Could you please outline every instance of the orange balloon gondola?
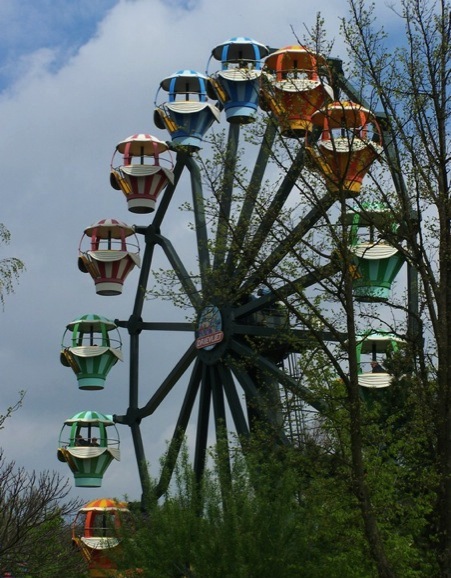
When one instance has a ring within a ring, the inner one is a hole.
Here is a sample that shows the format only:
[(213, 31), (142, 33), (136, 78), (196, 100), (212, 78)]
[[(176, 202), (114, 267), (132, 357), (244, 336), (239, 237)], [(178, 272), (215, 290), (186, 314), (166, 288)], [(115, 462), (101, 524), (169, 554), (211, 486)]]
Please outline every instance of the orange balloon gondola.
[(116, 561), (120, 550), (121, 535), (126, 525), (129, 512), (127, 503), (107, 498), (102, 498), (88, 503), (80, 509), (72, 525), (72, 540), (74, 544), (80, 551), (88, 564), (90, 578), (104, 577), (112, 574), (117, 567)]
[(279, 123), (282, 135), (289, 137), (299, 137), (312, 130), (311, 116), (334, 96), (327, 78), (327, 62), (324, 57), (301, 45), (295, 45), (282, 48), (274, 52), (267, 57), (263, 67), (260, 106), (265, 109), (270, 110)]
[(312, 115), (312, 122), (322, 128), (322, 134), (314, 147), (307, 141), (306, 149), (310, 156), (312, 168), (318, 170), (325, 178), (328, 189), (334, 192), (343, 191), (349, 196), (356, 196), (360, 191), (363, 179), (373, 162), (382, 152), (381, 133), (374, 114), (366, 108), (350, 101), (336, 101), (319, 110)]

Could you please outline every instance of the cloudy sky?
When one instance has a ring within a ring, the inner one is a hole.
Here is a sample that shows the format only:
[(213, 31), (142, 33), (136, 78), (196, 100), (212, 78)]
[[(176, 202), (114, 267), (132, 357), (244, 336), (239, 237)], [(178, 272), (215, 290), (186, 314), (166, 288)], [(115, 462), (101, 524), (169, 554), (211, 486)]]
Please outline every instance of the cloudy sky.
[[(55, 459), (59, 433), (65, 419), (82, 410), (92, 409), (108, 413), (125, 413), (128, 401), (127, 335), (123, 334), (125, 361), (112, 369), (104, 392), (80, 392), (73, 372), (59, 363), (60, 343), (66, 324), (82, 314), (95, 313), (111, 318), (127, 319), (131, 313), (138, 273), (134, 270), (121, 297), (97, 297), (91, 280), (77, 269), (78, 245), (85, 227), (103, 218), (114, 217), (131, 224), (146, 224), (148, 217), (128, 213), (122, 194), (109, 187), (109, 163), (116, 143), (137, 132), (149, 132), (167, 141), (168, 135), (153, 126), (153, 102), (160, 80), (183, 67), (204, 71), (212, 48), (234, 36), (248, 36), (275, 48), (296, 42), (292, 29), (302, 38), (306, 26), (313, 25), (316, 10), (323, 13), (331, 39), (335, 39), (334, 56), (346, 57), (339, 35), (339, 17), (346, 14), (346, 0), (318, 0), (314, 3), (285, 0), (279, 2), (186, 0), (0, 0), (0, 136), (2, 203), (0, 219), (12, 232), (11, 245), (0, 248), (0, 258), (13, 255), (23, 259), (27, 268), (14, 295), (8, 297), (0, 318), (0, 413), (17, 400), (19, 390), (27, 390), (24, 404), (0, 433), (0, 444), (8, 457), (27, 469), (51, 469), (70, 476), (69, 468)], [(122, 462), (112, 464), (99, 490), (72, 490), (86, 501), (101, 496), (140, 497), (137, 470), (128, 428), (121, 427)], [(141, 381), (142, 401), (147, 400), (178, 358), (177, 351), (185, 345), (172, 335), (161, 335), (145, 342), (146, 371)], [(172, 431), (182, 394), (176, 391), (162, 408), (143, 425), (147, 457), (155, 474), (158, 469), (158, 460)], [(185, 260), (196, 258), (185, 237), (190, 234), (185, 216), (174, 208), (163, 227), (163, 234), (172, 240)], [(176, 318), (168, 305), (151, 301), (145, 311), (145, 320)], [(381, 5), (378, 16), (390, 26), (392, 13)]]

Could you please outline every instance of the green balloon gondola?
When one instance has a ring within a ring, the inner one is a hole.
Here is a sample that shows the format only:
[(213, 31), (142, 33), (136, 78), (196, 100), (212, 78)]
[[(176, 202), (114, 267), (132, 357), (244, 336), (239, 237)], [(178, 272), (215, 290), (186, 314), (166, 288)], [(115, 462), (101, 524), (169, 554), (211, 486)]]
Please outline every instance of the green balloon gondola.
[[(391, 219), (391, 214), (386, 204), (375, 202), (365, 202), (348, 212), (347, 222), (351, 225), (351, 247), (354, 258), (354, 274), (353, 287), (356, 300), (369, 302), (378, 301), (386, 301), (390, 298), (391, 286), (406, 260), (400, 251), (386, 242), (380, 232), (388, 227), (394, 231), (396, 224), (390, 225)], [(367, 239), (363, 239), (359, 231), (366, 228)]]
[(356, 268), (354, 273), (353, 288), (356, 300), (365, 301), (387, 301), (389, 298), (392, 284), (404, 263), (405, 260), (402, 254), (395, 248), (385, 243), (380, 242), (378, 243), (362, 243), (353, 248)]
[[(71, 367), (77, 377), (79, 388), (86, 390), (96, 390), (103, 389), (106, 378), (109, 372), (118, 360), (122, 361), (121, 342), (120, 336), (115, 323), (101, 316), (94, 314), (87, 314), (69, 323), (63, 337), (62, 349), (60, 355), (61, 362), (64, 366)], [(110, 335), (115, 329), (115, 336)]]
[[(357, 358), (360, 368), (360, 372), (358, 378), (359, 386), (366, 388), (382, 388), (387, 387), (391, 384), (392, 377), (383, 366), (383, 361), (379, 362), (378, 356), (385, 355), (391, 351), (394, 352), (398, 350), (400, 344), (405, 343), (402, 339), (392, 333), (381, 331), (367, 331), (358, 336), (357, 353)], [(367, 355), (370, 361), (366, 362), (361, 357)]]
[(59, 460), (68, 464), (74, 475), (76, 487), (101, 487), (103, 475), (113, 460), (120, 460), (119, 436), (112, 416), (93, 411), (83, 411), (66, 420), (60, 434), (57, 456)]

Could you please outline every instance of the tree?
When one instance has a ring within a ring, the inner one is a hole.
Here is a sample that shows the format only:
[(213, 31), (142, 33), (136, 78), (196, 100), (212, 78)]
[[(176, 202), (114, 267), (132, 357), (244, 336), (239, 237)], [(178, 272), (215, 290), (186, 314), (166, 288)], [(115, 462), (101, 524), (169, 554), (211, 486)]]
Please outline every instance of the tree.
[(24, 391), (20, 391), (19, 394), (19, 400), (12, 406), (8, 407), (6, 412), (4, 415), (0, 415), (0, 429), (3, 429), (5, 427), (4, 424), (5, 420), (9, 418), (15, 411), (21, 407), (25, 393)]
[[(20, 274), (25, 268), (24, 264), (20, 259), (13, 257), (7, 257), (0, 260), (0, 301), (4, 306), (4, 301), (5, 295), (12, 293), (14, 290), (14, 284), (18, 281)], [(0, 244), (9, 244), (11, 235), (8, 229), (0, 222)]]
[[(252, 221), (244, 226), (249, 230), (258, 232), (246, 239), (241, 233), (239, 220), (230, 219), (228, 232), (230, 247), (243, 268), (250, 271), (250, 281), (242, 285), (252, 288), (256, 286), (255, 278), (268, 289), (272, 297), (268, 304), (283, 303), (290, 318), (291, 326), (297, 328), (299, 335), (286, 350), (299, 351), (313, 346), (318, 349), (344, 387), (338, 394), (346, 400), (347, 423), (347, 453), (341, 456), (350, 473), (347, 480), (362, 514), (363, 526), (371, 555), (375, 562), (380, 576), (391, 577), (395, 575), (385, 550), (385, 542), (372, 501), (373, 488), (369, 485), (365, 455), (363, 411), (357, 354), (359, 318), (353, 292), (355, 260), (351, 247), (352, 227), (345, 217), (356, 201), (349, 198), (349, 191), (344, 181), (332, 184), (327, 177), (324, 183), (315, 175), (302, 171), (306, 152), (303, 139), (277, 140), (271, 155), (288, 186), (268, 184), (255, 199)], [(284, 352), (280, 358), (276, 353), (268, 372), (259, 374), (260, 390), (270, 404), (274, 402), (269, 390)], [(218, 221), (225, 210), (221, 205), (229, 201), (222, 196), (221, 179), (208, 178), (218, 209)], [(249, 188), (244, 169), (238, 169), (235, 174), (239, 191), (235, 200), (240, 203), (240, 197), (246, 195)], [(249, 344), (255, 355), (267, 355), (272, 347), (268, 340), (255, 340)], [(316, 388), (315, 395), (306, 397), (305, 388), (300, 395), (315, 407), (325, 409), (321, 400), (325, 392)], [(234, 280), (228, 283), (228, 290), (245, 300), (246, 296), (238, 284), (242, 281), (237, 274), (237, 286), (233, 285)], [(285, 198), (294, 188), (299, 200), (281, 210)], [(214, 159), (212, 166), (226, 166), (225, 173), (227, 177), (227, 158), (221, 150), (219, 141), (218, 154), (223, 156), (220, 161)], [(263, 223), (265, 227), (271, 226), (271, 236), (265, 239), (258, 236)], [(314, 284), (322, 291), (320, 299), (308, 289)], [(318, 170), (317, 159), (312, 158), (309, 165)], [(221, 234), (219, 250), (223, 250), (225, 236)], [(204, 169), (209, 173), (208, 162)], [(281, 341), (288, 338), (284, 333)], [(366, 326), (369, 317), (366, 311)]]
[(212, 464), (199, 486), (185, 451), (177, 468), (176, 483), (165, 495), (162, 502), (152, 500), (143, 519), (141, 512), (136, 512), (134, 523), (135, 532), (125, 536), (118, 557), (118, 566), (133, 576), (142, 574), (150, 578), (173, 578), (177, 577), (210, 578), (229, 576), (235, 578), (271, 578), (275, 576), (321, 578), (326, 575), (335, 578), (346, 576), (358, 578), (371, 578), (374, 574), (373, 564), (369, 562), (364, 539), (359, 526), (359, 518), (349, 493), (345, 499), (333, 478), (322, 487), (309, 477), (315, 468), (325, 473), (328, 466), (312, 456), (301, 458), (298, 452), (285, 448), (283, 460), (268, 460), (265, 445), (256, 440), (245, 459), (241, 453), (233, 453), (231, 483), (225, 492), (220, 480), (225, 457), (219, 448), (211, 452)]
[(379, 192), (399, 224), (403, 224), (402, 238), (393, 239), (419, 276), (419, 315), (415, 321), (416, 334), (412, 335), (414, 370), (422, 395), (431, 408), (430, 444), (436, 451), (437, 495), (433, 525), (436, 529), (432, 537), (436, 541), (442, 576), (451, 576), (451, 441), (450, 437), (451, 425), (451, 260), (449, 167), (450, 163), (450, 81), (451, 35), (450, 4), (443, 0), (434, 1), (402, 0), (397, 15), (404, 21), (406, 37), (394, 51), (389, 48), (387, 35), (376, 27), (373, 10), (361, 0), (350, 0), (350, 18), (343, 21), (343, 30), (354, 65), (354, 70), (377, 98), (384, 113), (385, 141), (391, 150), (393, 179), (400, 184), (399, 193), (393, 197), (381, 188)]
[(76, 499), (63, 502), (70, 490), (69, 482), (64, 480), (57, 474), (46, 471), (39, 473), (26, 471), (22, 468), (17, 468), (14, 462), (6, 460), (0, 451), (0, 554), (1, 570), (10, 572), (14, 575), (19, 575), (25, 571), (33, 576), (59, 576), (63, 573), (68, 576), (77, 576), (83, 570), (82, 557), (72, 548), (67, 518), (72, 515), (80, 505)]

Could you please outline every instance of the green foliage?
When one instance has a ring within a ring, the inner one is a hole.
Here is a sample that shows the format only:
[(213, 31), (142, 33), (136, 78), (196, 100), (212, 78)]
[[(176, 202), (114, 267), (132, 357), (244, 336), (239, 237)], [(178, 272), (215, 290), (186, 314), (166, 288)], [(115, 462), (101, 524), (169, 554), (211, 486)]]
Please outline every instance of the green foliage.
[(4, 423), (7, 418), (11, 417), (12, 413), (13, 413), (22, 406), (23, 399), (25, 395), (25, 391), (21, 390), (23, 391), (19, 391), (19, 398), (17, 402), (13, 405), (7, 408), (6, 412), (4, 415), (0, 415), (0, 430), (4, 428)]
[[(21, 273), (25, 268), (24, 264), (20, 259), (13, 257), (8, 257), (0, 259), (0, 301), (4, 306), (4, 300), (5, 296), (13, 292), (15, 283), (17, 282)], [(9, 230), (0, 222), (0, 244), (9, 244), (11, 236)]]
[[(225, 458), (219, 450), (212, 454), (212, 465), (199, 488), (187, 459), (186, 451), (177, 471), (177, 484), (161, 502), (153, 501), (149, 506), (145, 516), (137, 513), (135, 521), (136, 532), (124, 544), (123, 568), (141, 568), (145, 577), (192, 576), (198, 578), (272, 578), (276, 576), (291, 577), (371, 578), (377, 575), (367, 548), (358, 501), (352, 491), (353, 484), (346, 454), (332, 453), (313, 441), (299, 448), (287, 448), (269, 452), (262, 433), (247, 449), (246, 458), (239, 451), (233, 455), (229, 485), (220, 482)], [(388, 458), (389, 451), (382, 448), (378, 452), (367, 443), (369, 484), (374, 488), (375, 507), (382, 520), (382, 529), (389, 553), (400, 576), (417, 577), (432, 576), (430, 562), (414, 541), (424, 527), (424, 517), (430, 510), (429, 495), (424, 496), (409, 483), (407, 474), (399, 483), (393, 484), (403, 467)], [(372, 406), (371, 419), (380, 410)]]

